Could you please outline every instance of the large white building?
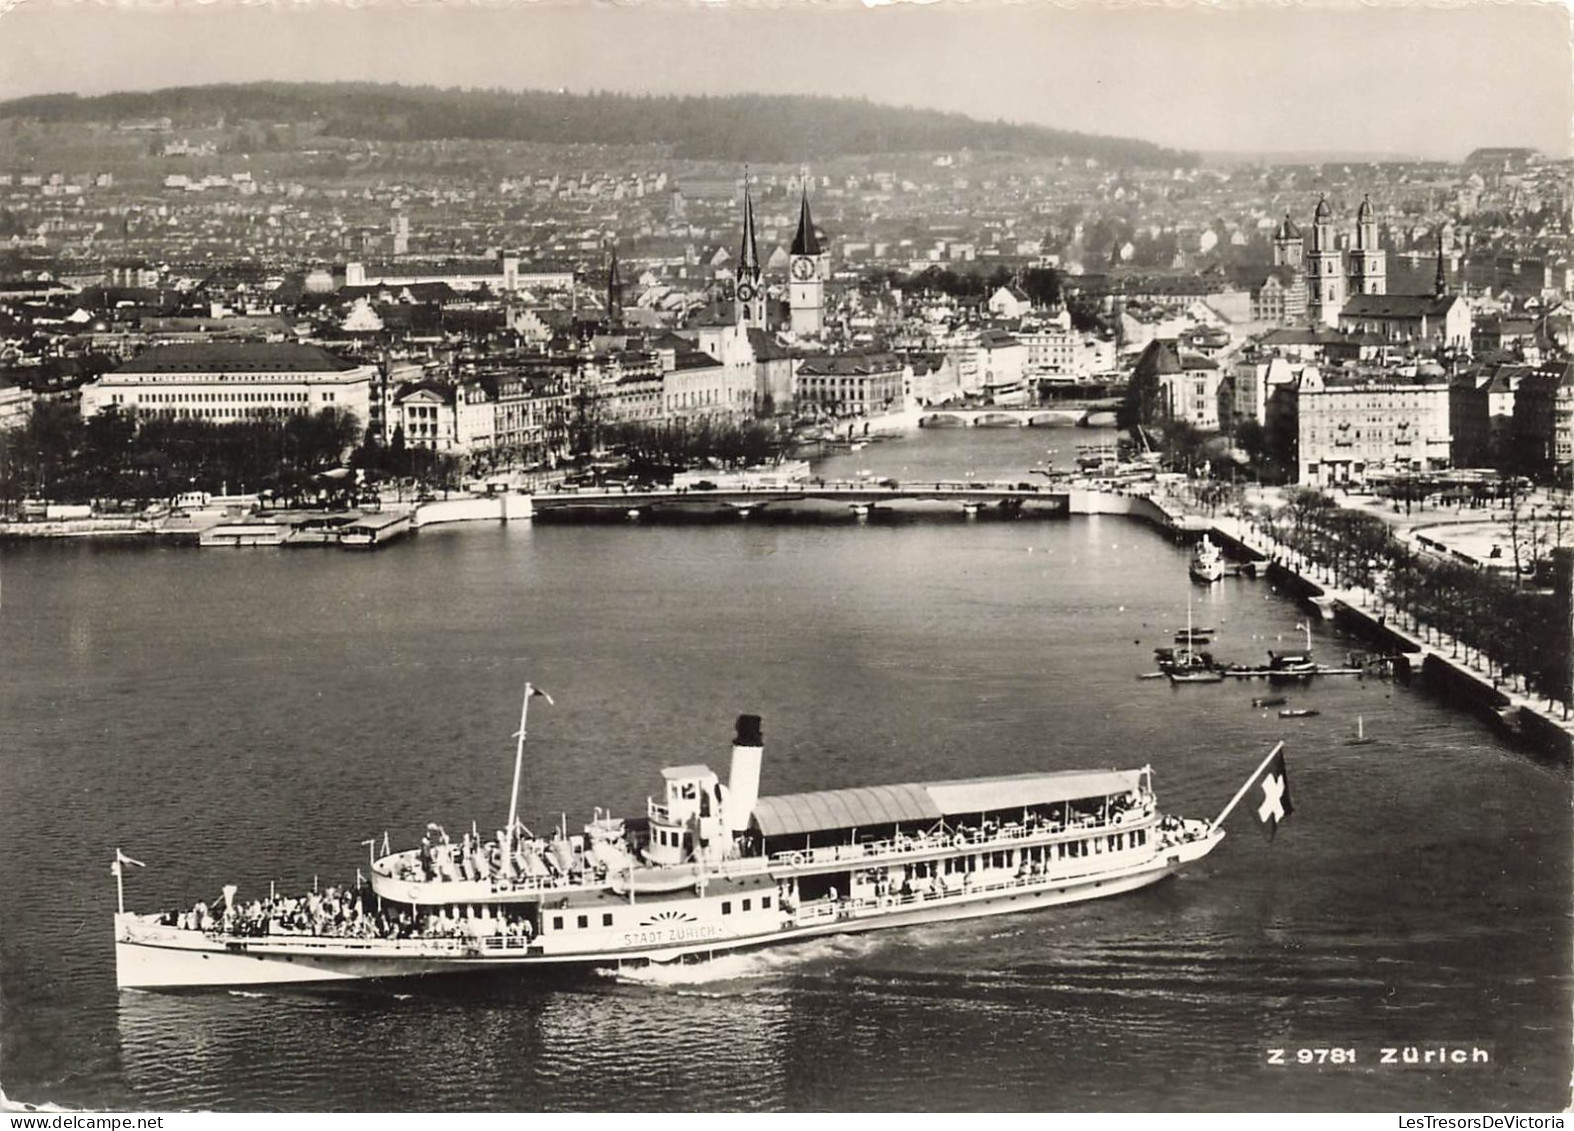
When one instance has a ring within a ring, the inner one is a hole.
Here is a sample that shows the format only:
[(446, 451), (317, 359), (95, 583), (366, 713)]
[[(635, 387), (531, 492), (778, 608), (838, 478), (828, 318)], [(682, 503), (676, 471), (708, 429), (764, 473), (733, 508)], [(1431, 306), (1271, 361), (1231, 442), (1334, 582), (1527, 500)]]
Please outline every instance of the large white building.
[(1270, 416), (1276, 404), (1293, 415), (1296, 438), (1297, 483), (1309, 486), (1361, 483), (1377, 472), (1402, 473), (1432, 471), (1448, 467), (1451, 459), (1450, 392), (1446, 378), (1404, 377), (1381, 373), (1336, 374), (1307, 369), (1296, 382), (1283, 388), (1290, 394), (1271, 398)]
[(289, 343), (204, 343), (154, 346), (125, 365), (82, 387), (81, 414), (88, 418), (112, 406), (135, 416), (158, 416), (226, 423), (334, 409), (352, 414), (363, 427), (370, 419), (370, 393), (377, 376), (377, 366), (344, 360), (319, 347)]

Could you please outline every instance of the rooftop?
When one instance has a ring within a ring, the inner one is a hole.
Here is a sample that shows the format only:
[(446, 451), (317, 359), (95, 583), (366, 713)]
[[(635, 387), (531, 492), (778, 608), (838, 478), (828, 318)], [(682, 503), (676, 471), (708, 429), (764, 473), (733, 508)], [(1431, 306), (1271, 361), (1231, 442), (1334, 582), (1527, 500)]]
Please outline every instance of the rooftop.
[(321, 347), (288, 343), (201, 343), (160, 345), (151, 347), (115, 372), (135, 374), (150, 373), (266, 372), (344, 372), (357, 368), (356, 364), (333, 355)]

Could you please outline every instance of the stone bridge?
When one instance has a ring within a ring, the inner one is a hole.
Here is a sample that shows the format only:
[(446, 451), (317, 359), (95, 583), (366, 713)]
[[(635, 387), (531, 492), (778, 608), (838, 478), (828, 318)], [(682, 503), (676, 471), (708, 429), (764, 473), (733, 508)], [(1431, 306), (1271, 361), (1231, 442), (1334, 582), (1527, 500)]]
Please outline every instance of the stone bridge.
[(697, 488), (621, 489), (580, 489), (543, 492), (532, 497), (535, 515), (566, 511), (623, 510), (631, 519), (667, 507), (731, 510), (743, 516), (773, 505), (810, 502), (842, 504), (859, 515), (875, 510), (900, 509), (902, 504), (954, 503), (970, 514), (989, 506), (1011, 511), (1025, 506), (1063, 515), (1069, 510), (1066, 491), (1032, 482), (898, 482), (887, 480), (830, 481), (820, 480), (772, 486)]
[(1096, 410), (1084, 405), (1061, 406), (941, 406), (926, 410), (919, 420), (920, 427), (972, 426), (977, 427), (1041, 427), (1085, 424), (1089, 416)]

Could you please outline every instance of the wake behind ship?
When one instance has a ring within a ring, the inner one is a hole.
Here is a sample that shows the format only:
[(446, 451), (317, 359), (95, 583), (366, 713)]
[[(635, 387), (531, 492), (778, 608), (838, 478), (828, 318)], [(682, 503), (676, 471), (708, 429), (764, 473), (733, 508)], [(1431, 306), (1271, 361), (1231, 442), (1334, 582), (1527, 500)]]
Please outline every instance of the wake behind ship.
[[(826, 935), (1017, 912), (1114, 895), (1151, 884), (1211, 852), (1224, 836), (1219, 823), (1161, 815), (1153, 791), (1151, 769), (1068, 771), (869, 787), (758, 797), (764, 745), (758, 716), (739, 716), (727, 783), (704, 764), (663, 769), (663, 792), (638, 819), (617, 819), (600, 811), (576, 834), (563, 827), (539, 837), (516, 820), (517, 789), (508, 827), (489, 837), (466, 832), (457, 843), (435, 823), (415, 848), (385, 853), (372, 864), (370, 886), (245, 901), (229, 886), (220, 902), (173, 913), (116, 914), (117, 983), (122, 988), (224, 986), (400, 977), (517, 967), (638, 965), (686, 960)], [(117, 852), (116, 876), (130, 859)]]

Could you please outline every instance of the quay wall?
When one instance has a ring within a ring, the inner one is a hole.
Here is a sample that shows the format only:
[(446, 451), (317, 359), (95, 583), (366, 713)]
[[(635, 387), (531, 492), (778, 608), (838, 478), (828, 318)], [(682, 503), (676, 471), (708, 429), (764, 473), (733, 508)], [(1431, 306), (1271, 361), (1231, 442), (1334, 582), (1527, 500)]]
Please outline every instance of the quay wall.
[(534, 513), (531, 495), (507, 493), (488, 497), (462, 498), (420, 504), (413, 513), (412, 525), (416, 528), (443, 523), (471, 521), (498, 521), (505, 522), (530, 519)]
[(1139, 519), (1167, 530), (1175, 529), (1172, 517), (1155, 501), (1145, 496), (1098, 490), (1074, 488), (1066, 492), (1068, 499), (1068, 510), (1070, 515), (1120, 515)]
[(1181, 506), (1167, 507), (1162, 501), (1122, 493), (1079, 489), (1069, 492), (1071, 514), (1121, 514), (1147, 521), (1177, 536), (1203, 530), (1237, 554), (1268, 562), (1267, 577), (1328, 618), (1343, 622), (1357, 634), (1399, 657), (1396, 674), (1401, 678), (1420, 676), (1424, 684), (1443, 698), (1471, 710), (1511, 737), (1530, 747), (1567, 761), (1574, 761), (1574, 723), (1562, 717), (1562, 711), (1497, 685), (1489, 674), (1452, 657), (1451, 646), (1431, 644), (1373, 610), (1371, 594), (1362, 591), (1329, 589), (1301, 571), (1306, 566), (1288, 552), (1280, 552), (1232, 517), (1211, 520), (1188, 514)]
[(88, 517), (39, 521), (0, 523), (0, 537), (17, 538), (121, 537), (151, 535), (159, 532), (155, 524), (147, 519), (124, 517)]

